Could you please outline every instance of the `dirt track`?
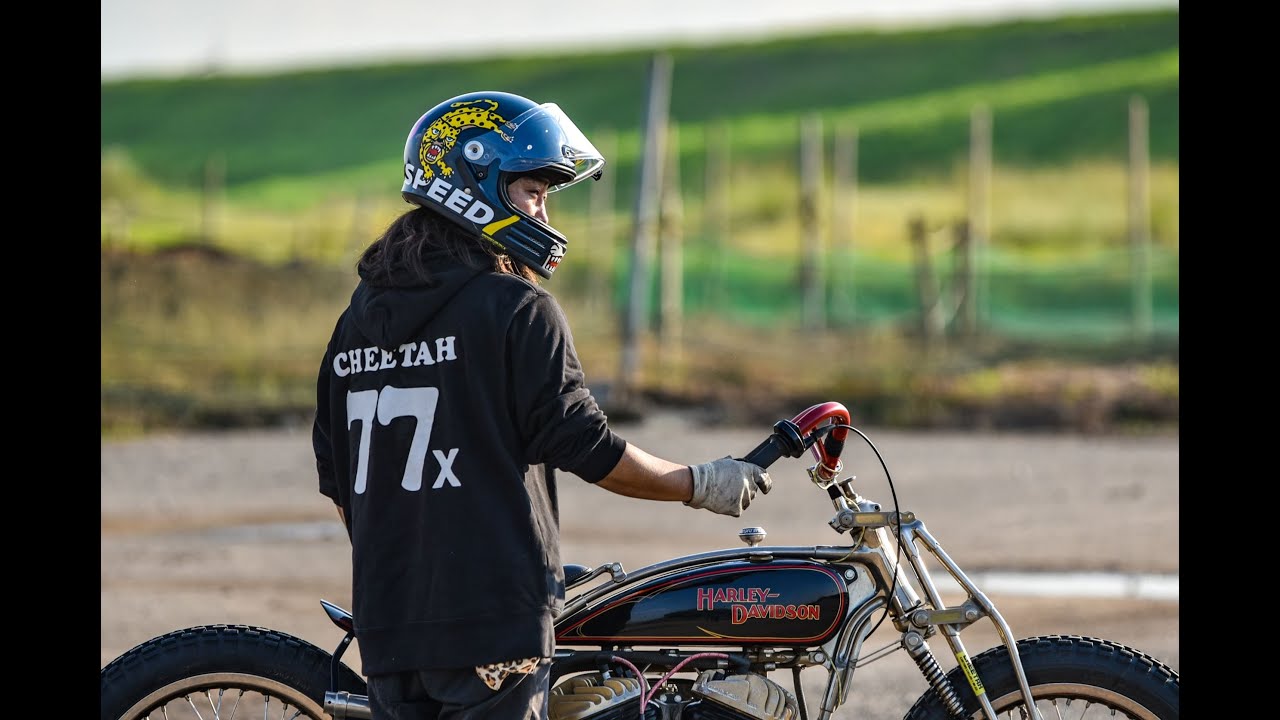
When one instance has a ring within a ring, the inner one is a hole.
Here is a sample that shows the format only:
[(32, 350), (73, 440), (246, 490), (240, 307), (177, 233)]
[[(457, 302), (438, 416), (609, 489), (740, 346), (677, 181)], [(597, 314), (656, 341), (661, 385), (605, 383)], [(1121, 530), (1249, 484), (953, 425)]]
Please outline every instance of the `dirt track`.
[[(342, 638), (320, 609), (321, 598), (350, 608), (349, 547), (329, 501), (316, 491), (307, 429), (181, 435), (102, 443), (101, 664), (135, 645), (170, 630), (206, 623), (248, 623), (288, 632), (331, 651)], [(916, 434), (863, 428), (885, 458), (901, 509), (914, 511), (964, 570), (1099, 570), (1178, 574), (1179, 449), (1177, 437), (1115, 438), (1039, 435)], [(593, 566), (618, 560), (628, 571), (678, 555), (740, 545), (736, 532), (745, 525), (764, 526), (768, 545), (837, 544), (840, 538), (830, 530), (831, 504), (805, 477), (806, 458), (781, 460), (771, 469), (775, 490), (757, 498), (742, 519), (723, 517), (669, 503), (649, 503), (618, 497), (565, 476), (560, 485), (564, 560)], [(1178, 601), (1021, 597), (988, 592), (1017, 637), (1051, 633), (1093, 635), (1135, 646), (1179, 668)], [(685, 417), (670, 415), (614, 428), (639, 446), (677, 461), (698, 462), (725, 455), (742, 456), (767, 435), (769, 427), (703, 429)], [(926, 685), (907, 656), (897, 653), (856, 672), (850, 699), (836, 717), (875, 720), (899, 719)], [(891, 508), (893, 499), (881, 465), (869, 448), (852, 436), (845, 454), (846, 473), (857, 475), (859, 492)], [(999, 641), (993, 630), (979, 623), (962, 636), (971, 656)], [(275, 536), (260, 526), (316, 520), (311, 536)], [(805, 694), (813, 714), (823, 675), (806, 673)], [(868, 642), (872, 649), (890, 643), (894, 638), (881, 629)], [(949, 654), (942, 640), (933, 640), (935, 653)], [(359, 660), (350, 651), (345, 658), (358, 672)]]

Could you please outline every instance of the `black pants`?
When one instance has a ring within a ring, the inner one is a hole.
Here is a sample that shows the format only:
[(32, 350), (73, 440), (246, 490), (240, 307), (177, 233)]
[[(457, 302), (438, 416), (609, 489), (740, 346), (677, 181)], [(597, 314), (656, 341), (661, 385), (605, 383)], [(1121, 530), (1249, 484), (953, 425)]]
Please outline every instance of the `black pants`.
[(550, 661), (544, 661), (533, 674), (514, 673), (507, 676), (497, 691), (491, 690), (477, 675), (474, 668), (416, 671), (367, 677), (372, 720), (545, 720), (547, 716)]

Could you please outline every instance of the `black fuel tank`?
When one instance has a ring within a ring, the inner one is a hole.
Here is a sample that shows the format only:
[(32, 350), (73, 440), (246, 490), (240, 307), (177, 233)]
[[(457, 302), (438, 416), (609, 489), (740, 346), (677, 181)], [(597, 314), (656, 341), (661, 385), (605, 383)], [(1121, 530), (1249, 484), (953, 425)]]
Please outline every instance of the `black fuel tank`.
[(641, 644), (668, 643), (718, 645), (748, 643), (806, 646), (820, 645), (834, 635), (847, 608), (846, 583), (838, 571), (820, 563), (804, 561), (781, 561), (764, 564), (736, 561), (697, 567), (673, 573), (621, 591), (558, 622), (556, 629), (558, 643)]

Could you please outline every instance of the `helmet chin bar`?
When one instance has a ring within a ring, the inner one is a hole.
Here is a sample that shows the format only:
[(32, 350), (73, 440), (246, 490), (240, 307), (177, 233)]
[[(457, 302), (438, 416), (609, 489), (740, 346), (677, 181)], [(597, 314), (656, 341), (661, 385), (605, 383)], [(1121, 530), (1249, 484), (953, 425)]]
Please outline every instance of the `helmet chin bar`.
[(508, 226), (496, 233), (494, 240), (512, 256), (530, 267), (542, 277), (549, 278), (563, 258), (567, 240), (552, 228), (543, 228), (521, 216), (521, 221)]
[(520, 220), (496, 232), (491, 237), (512, 256), (529, 266), (542, 277), (549, 278), (563, 258), (567, 244), (567, 238), (552, 227), (515, 210), (508, 195), (508, 187), (519, 175), (538, 174), (538, 170), (521, 173), (498, 173), (498, 192), (505, 210), (512, 212)]

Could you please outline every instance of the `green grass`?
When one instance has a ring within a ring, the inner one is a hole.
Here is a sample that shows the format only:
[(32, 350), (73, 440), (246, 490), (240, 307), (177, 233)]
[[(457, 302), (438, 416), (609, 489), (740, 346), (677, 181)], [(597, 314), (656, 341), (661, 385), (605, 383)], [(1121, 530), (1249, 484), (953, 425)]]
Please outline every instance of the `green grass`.
[[(863, 252), (903, 254), (905, 223), (915, 213), (939, 227), (965, 214), (970, 113), (983, 106), (991, 113), (993, 131), (992, 228), (994, 242), (1032, 253), (1067, 253), (1116, 243), (1124, 237), (1128, 107), (1135, 96), (1148, 104), (1153, 238), (1176, 249), (1178, 233), (1179, 56), (1177, 10), (892, 33), (849, 33), (697, 48), (668, 48), (675, 62), (670, 115), (679, 129), (681, 191), (689, 236), (710, 234), (705, 221), (707, 146), (712, 140), (725, 144), (729, 159), (732, 242), (745, 249), (772, 247), (788, 253), (795, 245), (800, 120), (814, 112), (822, 119), (829, 174), (833, 134), (852, 127), (858, 132), (855, 241)], [(221, 245), (274, 262), (301, 256), (346, 264), (404, 206), (398, 195), (403, 134), (427, 105), (455, 93), (482, 87), (502, 87), (564, 104), (607, 152), (616, 235), (599, 243), (625, 244), (637, 181), (648, 51), (526, 56), (447, 63), (400, 64), (265, 75), (109, 82), (102, 84), (103, 240), (139, 248), (211, 236)], [(577, 231), (588, 227), (588, 190), (576, 189), (554, 199), (557, 222)], [(201, 192), (208, 182), (215, 191), (208, 203)], [(831, 204), (853, 205), (853, 198), (831, 198)]]
[[(1176, 419), (1179, 280), (1179, 27), (1177, 10), (890, 33), (844, 33), (757, 43), (667, 48), (674, 62), (671, 117), (678, 130), (684, 276), (683, 357), (672, 361), (651, 334), (643, 338), (646, 389), (740, 401), (743, 387), (759, 387), (786, 404), (827, 395), (856, 403), (877, 422), (946, 424), (939, 407), (966, 418), (1004, 394), (1063, 404), (1068, 418), (1089, 373), (1061, 382), (1044, 378), (1040, 364), (1129, 365), (1114, 414)], [(579, 55), (531, 55), (445, 63), (408, 63), (278, 74), (114, 82), (102, 84), (102, 372), (104, 433), (259, 422), (309, 412), (317, 357), (351, 290), (355, 257), (406, 206), (398, 196), (403, 135), (432, 103), (459, 93), (493, 87), (561, 103), (609, 157), (606, 180), (553, 196), (552, 222), (570, 238), (569, 257), (549, 284), (572, 318), (588, 376), (606, 387), (618, 365), (620, 321), (627, 294), (649, 51)], [(968, 215), (970, 116), (977, 107), (991, 112), (990, 263), (982, 338), (922, 346), (908, 222), (922, 218), (947, 313), (954, 312), (954, 224)], [(1128, 109), (1136, 96), (1149, 107), (1152, 339), (1132, 342), (1128, 239)], [(826, 261), (828, 332), (801, 327), (800, 255), (810, 238), (799, 224), (799, 126), (812, 114), (822, 119), (825, 169), (818, 234)], [(857, 194), (841, 194), (829, 183), (834, 134), (852, 128), (858, 130)], [(727, 225), (711, 221), (705, 173), (712, 142), (728, 148), (728, 172), (713, 186), (728, 191)], [(654, 258), (649, 314), (656, 320), (660, 262)], [(604, 192), (608, 213), (591, 212), (592, 194)]]
[[(1153, 158), (1177, 160), (1178, 15), (1177, 10), (893, 33), (846, 33), (761, 43), (668, 49), (674, 62), (670, 117), (692, 131), (681, 135), (686, 152), (700, 155), (702, 128), (723, 121), (742, 152), (790, 153), (795, 119), (810, 112), (861, 126), (868, 145), (859, 165), (869, 179), (888, 179), (919, 171), (945, 172), (967, 136), (948, 130), (963, 127), (973, 103), (988, 103), (998, 120), (997, 152), (1025, 161), (1061, 162), (1051, 151), (1064, 145), (1075, 157), (1123, 154), (1125, 101), (1131, 93), (1150, 95)], [(281, 177), (318, 176), (331, 188), (355, 188), (377, 175), (370, 168), (383, 167), (398, 176), (397, 155), (411, 123), (434, 103), (456, 94), (483, 88), (504, 89), (561, 104), (586, 131), (616, 130), (619, 147), (614, 168), (627, 183), (639, 148), (650, 52), (633, 51), (609, 54), (537, 55), (452, 62), (386, 65), (268, 75), (103, 82), (101, 147), (125, 147), (147, 174), (170, 186), (199, 187), (209, 157), (222, 157), (229, 187)], [(1097, 134), (1063, 119), (1091, 117), (1108, 130)]]
[[(642, 334), (641, 389), (690, 402), (723, 404), (731, 414), (749, 411), (771, 414), (832, 397), (855, 403), (872, 422), (927, 426), (951, 421), (921, 412), (954, 404), (998, 405), (1003, 394), (1024, 392), (1024, 380), (1002, 387), (1005, 376), (1021, 377), (1025, 367), (1120, 367), (1126, 376), (1145, 372), (1115, 402), (1136, 402), (1156, 425), (1176, 424), (1177, 376), (1176, 291), (1172, 295), (1166, 266), (1157, 271), (1157, 337), (1140, 348), (1128, 344), (1122, 277), (1067, 267), (997, 276), (992, 281), (1000, 299), (986, 334), (975, 342), (961, 342), (951, 334), (926, 350), (919, 344), (914, 297), (907, 266), (867, 258), (855, 264), (858, 274), (856, 314), (832, 303), (830, 330), (815, 331), (802, 328), (793, 267), (735, 257), (720, 296), (714, 296), (705, 257), (693, 257), (687, 267), (686, 300), (679, 345), (663, 347), (656, 329)], [(102, 425), (104, 434), (118, 435), (156, 430), (306, 422), (314, 407), (314, 385), (320, 354), (356, 280), (352, 271), (302, 263), (268, 264), (195, 245), (151, 253), (104, 252), (102, 265), (101, 332)], [(556, 274), (552, 286), (570, 318), (591, 386), (605, 395), (617, 379), (625, 276), (604, 284), (604, 298), (584, 291), (583, 276)], [(1035, 401), (1070, 409), (1080, 381), (1058, 390), (1052, 372), (1041, 370), (1034, 387), (1048, 386)], [(1076, 285), (1063, 284), (1062, 272), (1077, 272)]]

